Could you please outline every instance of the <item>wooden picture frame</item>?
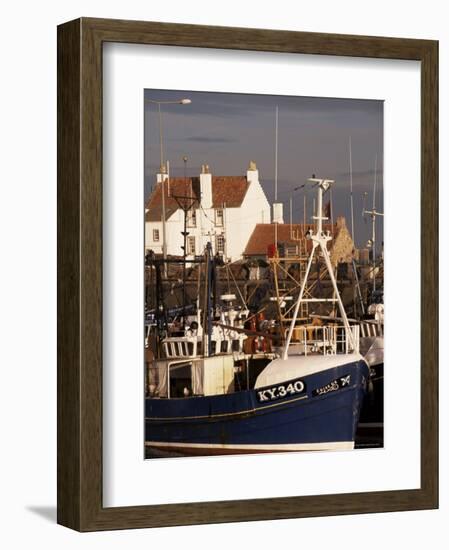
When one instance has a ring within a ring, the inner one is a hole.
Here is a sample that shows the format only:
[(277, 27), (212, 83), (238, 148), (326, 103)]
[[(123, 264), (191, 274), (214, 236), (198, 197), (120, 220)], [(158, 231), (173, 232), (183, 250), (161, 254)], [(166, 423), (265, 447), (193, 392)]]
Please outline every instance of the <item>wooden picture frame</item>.
[[(58, 26), (58, 515), (58, 523), (80, 531), (151, 527), (396, 511), (430, 509), (438, 506), (438, 131), (438, 42), (424, 40), (355, 36), (146, 22), (82, 18)], [(104, 42), (166, 45), (324, 55), (413, 60), (421, 61), (421, 353), (421, 489), (229, 501), (104, 508), (102, 501), (102, 134), (102, 46)]]

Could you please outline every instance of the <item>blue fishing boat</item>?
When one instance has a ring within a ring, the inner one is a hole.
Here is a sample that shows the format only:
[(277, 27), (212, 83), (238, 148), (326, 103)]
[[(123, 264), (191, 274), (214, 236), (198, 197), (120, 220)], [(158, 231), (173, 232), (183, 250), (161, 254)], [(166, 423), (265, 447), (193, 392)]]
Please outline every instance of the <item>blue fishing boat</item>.
[[(293, 357), (279, 365), (275, 359), (260, 375), (253, 389), (206, 396), (195, 396), (175, 398), (150, 398), (146, 400), (146, 444), (156, 449), (185, 454), (226, 454), (282, 451), (352, 449), (358, 420), (358, 413), (363, 400), (368, 372), (365, 362), (349, 355), (342, 356), (309, 357), (306, 363)], [(217, 362), (209, 367), (216, 368)]]
[[(221, 323), (222, 335), (214, 344), (212, 339), (214, 328), (210, 319), (203, 323), (205, 331), (196, 322), (193, 329), (180, 336), (167, 338), (162, 343), (164, 356), (150, 363), (147, 376), (148, 395), (145, 399), (145, 445), (151, 449), (187, 455), (197, 455), (353, 449), (356, 430), (369, 376), (369, 367), (359, 350), (359, 325), (349, 323), (339, 294), (327, 248), (331, 235), (323, 230), (322, 197), (333, 181), (311, 179), (318, 191), (316, 231), (309, 231), (312, 247), (290, 324), (280, 356), (273, 357), (265, 353), (245, 352), (239, 328)], [(305, 300), (334, 302), (338, 305), (341, 321), (318, 325), (298, 325), (298, 311)], [(305, 298), (305, 288), (314, 257), (318, 254), (323, 258), (334, 288), (334, 297), (325, 299)]]

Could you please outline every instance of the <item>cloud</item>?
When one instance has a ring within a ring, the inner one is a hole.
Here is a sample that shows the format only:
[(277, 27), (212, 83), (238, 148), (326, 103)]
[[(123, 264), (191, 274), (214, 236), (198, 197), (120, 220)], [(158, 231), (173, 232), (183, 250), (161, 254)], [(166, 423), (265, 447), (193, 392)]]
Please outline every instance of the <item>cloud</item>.
[[(185, 106), (166, 104), (163, 108), (163, 125), (164, 157), (170, 160), (170, 171), (173, 176), (196, 175), (200, 172), (200, 165), (205, 162), (210, 165), (213, 174), (226, 175), (244, 174), (250, 159), (255, 160), (259, 169), (261, 183), (270, 201), (274, 200), (275, 108), (279, 106), (278, 163), (278, 200), (285, 203), (284, 214), (288, 213), (290, 195), (293, 200), (293, 219), (303, 219), (303, 195), (307, 191), (307, 203), (310, 215), (314, 197), (310, 190), (293, 191), (295, 187), (302, 184), (313, 174), (334, 179), (333, 198), (336, 214), (350, 216), (349, 185), (349, 138), (352, 138), (352, 147), (355, 223), (358, 242), (364, 242), (369, 235), (370, 226), (364, 226), (361, 215), (364, 191), (372, 198), (375, 155), (378, 155), (377, 186), (379, 209), (383, 194), (383, 101), (371, 100), (240, 94), (186, 91), (146, 90), (145, 97), (163, 101), (172, 101), (185, 96), (193, 101)], [(159, 123), (155, 106), (147, 104), (145, 110), (145, 160), (146, 192), (148, 193), (159, 165)], [(188, 165), (182, 164), (184, 155), (188, 157)], [(379, 232), (382, 233), (382, 221), (379, 221)]]

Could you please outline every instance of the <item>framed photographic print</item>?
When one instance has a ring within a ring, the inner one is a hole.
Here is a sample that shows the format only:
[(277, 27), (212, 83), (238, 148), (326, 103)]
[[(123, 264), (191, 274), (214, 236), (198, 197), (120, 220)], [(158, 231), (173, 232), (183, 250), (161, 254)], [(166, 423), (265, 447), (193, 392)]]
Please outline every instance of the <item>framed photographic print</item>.
[(58, 523), (83, 531), (436, 508), (438, 504), (437, 266), (438, 46), (434, 41), (261, 30), (83, 18), (58, 27)]

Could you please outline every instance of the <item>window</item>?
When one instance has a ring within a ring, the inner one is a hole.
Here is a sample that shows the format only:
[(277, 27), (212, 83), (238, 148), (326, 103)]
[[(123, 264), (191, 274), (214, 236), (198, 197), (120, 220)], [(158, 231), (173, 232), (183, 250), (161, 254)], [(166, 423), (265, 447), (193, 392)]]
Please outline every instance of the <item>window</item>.
[(218, 209), (216, 210), (215, 211), (215, 224), (218, 226), (223, 226), (223, 218), (224, 220), (223, 213), (223, 209)]
[(158, 242), (159, 240), (159, 229), (153, 229), (153, 240), (154, 242)]
[(225, 239), (223, 235), (217, 235), (216, 240), (216, 252), (220, 254), (224, 254), (225, 250)]
[(187, 226), (190, 227), (196, 227), (196, 211), (195, 209), (191, 209), (187, 211)]
[(188, 237), (187, 238), (187, 254), (190, 255), (195, 255), (196, 251), (195, 246), (195, 238), (194, 236), (190, 236)]

